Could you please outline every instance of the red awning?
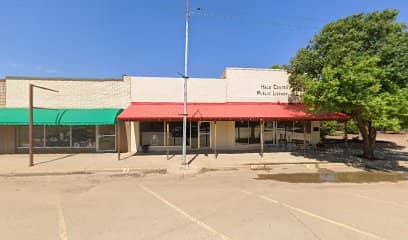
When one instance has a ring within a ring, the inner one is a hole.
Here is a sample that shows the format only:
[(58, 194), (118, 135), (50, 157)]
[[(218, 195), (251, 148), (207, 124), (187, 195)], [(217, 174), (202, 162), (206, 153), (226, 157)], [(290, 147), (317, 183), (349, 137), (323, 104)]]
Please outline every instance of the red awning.
[[(228, 102), (226, 103), (188, 103), (188, 119), (193, 120), (257, 120), (261, 119), (266, 120), (347, 120), (348, 116), (342, 113), (326, 113), (315, 115), (306, 112), (304, 105), (300, 104), (284, 103), (236, 102)], [(183, 103), (155, 102), (134, 102), (118, 116), (118, 120), (125, 121), (162, 120), (181, 120), (183, 117)]]

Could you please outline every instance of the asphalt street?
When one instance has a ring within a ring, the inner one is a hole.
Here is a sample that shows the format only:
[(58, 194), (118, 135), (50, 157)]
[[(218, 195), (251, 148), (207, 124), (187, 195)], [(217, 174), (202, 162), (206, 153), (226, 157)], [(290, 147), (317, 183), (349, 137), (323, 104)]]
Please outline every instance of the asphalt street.
[(290, 183), (272, 180), (256, 180), (258, 171), (242, 170), (212, 171), (189, 177), (182, 177), (165, 174), (153, 174), (142, 176), (135, 174), (102, 174), (24, 177), (0, 177), (1, 196), (0, 201), (0, 235), (2, 239), (36, 239), (40, 240), (53, 239), (67, 240), (76, 239), (175, 239), (229, 239), (233, 240), (264, 239), (408, 239), (408, 181), (371, 183)]

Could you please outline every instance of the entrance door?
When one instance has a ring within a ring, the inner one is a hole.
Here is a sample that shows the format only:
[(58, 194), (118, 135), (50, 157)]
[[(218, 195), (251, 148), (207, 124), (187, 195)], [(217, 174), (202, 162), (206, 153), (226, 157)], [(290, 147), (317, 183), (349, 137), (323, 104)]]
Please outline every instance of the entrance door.
[(210, 140), (211, 136), (210, 131), (210, 122), (208, 121), (202, 121), (198, 122), (198, 148), (209, 148), (210, 146)]
[(116, 151), (116, 142), (115, 125), (106, 125), (102, 126), (97, 126), (97, 151), (100, 152), (112, 152)]

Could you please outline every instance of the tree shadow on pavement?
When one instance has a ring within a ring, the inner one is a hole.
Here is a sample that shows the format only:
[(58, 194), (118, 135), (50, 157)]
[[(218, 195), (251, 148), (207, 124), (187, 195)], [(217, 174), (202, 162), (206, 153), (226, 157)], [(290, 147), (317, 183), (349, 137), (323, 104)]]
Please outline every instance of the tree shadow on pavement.
[(300, 150), (291, 152), (292, 155), (297, 156), (303, 156), (306, 158), (321, 161), (344, 163), (350, 166), (367, 170), (392, 171), (408, 171), (407, 166), (402, 166), (399, 164), (405, 162), (408, 164), (408, 151), (403, 151), (405, 147), (390, 141), (377, 141), (376, 144), (375, 154), (376, 158), (375, 160), (367, 160), (361, 157), (362, 153), (363, 144), (361, 140), (352, 140), (346, 143), (342, 140), (338, 140), (330, 139), (329, 141), (325, 140), (320, 146), (307, 148), (306, 151)]

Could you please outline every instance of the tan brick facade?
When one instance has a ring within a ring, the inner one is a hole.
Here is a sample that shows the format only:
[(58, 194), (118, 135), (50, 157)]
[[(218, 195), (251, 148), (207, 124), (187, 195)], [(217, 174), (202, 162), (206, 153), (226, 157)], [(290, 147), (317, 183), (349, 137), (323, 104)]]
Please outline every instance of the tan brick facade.
[(115, 79), (47, 79), (19, 78), (10, 77), (6, 79), (6, 85), (7, 89), (6, 102), (6, 107), (28, 107), (28, 91), (30, 83), (40, 86), (58, 90), (58, 93), (51, 92), (39, 89), (34, 89), (34, 104), (36, 107), (55, 108), (126, 108), (130, 102), (130, 82), (127, 78)]
[(6, 83), (4, 79), (0, 79), (0, 107), (5, 107), (6, 105)]

